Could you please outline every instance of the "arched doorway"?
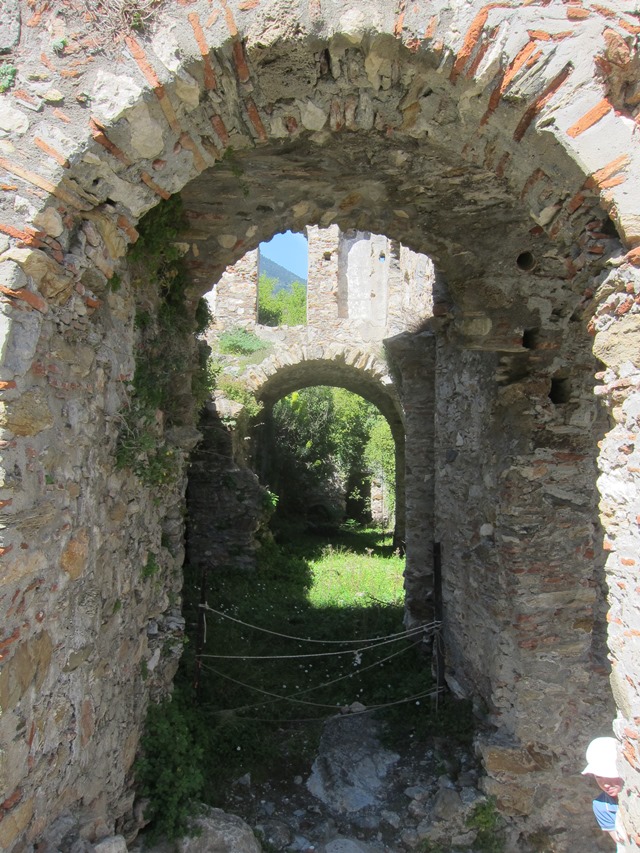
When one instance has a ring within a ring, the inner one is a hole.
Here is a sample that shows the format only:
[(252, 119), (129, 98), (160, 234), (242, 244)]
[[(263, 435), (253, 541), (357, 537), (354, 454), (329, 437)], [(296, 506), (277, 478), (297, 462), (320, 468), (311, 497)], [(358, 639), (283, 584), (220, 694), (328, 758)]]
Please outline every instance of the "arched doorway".
[[(104, 795), (113, 816), (127, 812), (126, 776), (134, 757), (145, 695), (138, 667), (149, 651), (144, 625), (167, 607), (166, 591), (148, 590), (136, 574), (155, 551), (169, 567), (180, 561), (180, 482), (162, 504), (113, 464), (118, 422), (135, 362), (134, 318), (141, 299), (123, 259), (139, 217), (160, 199), (182, 190), (191, 227), (182, 240), (191, 275), (187, 301), (191, 306), (228, 264), (285, 224), (331, 223), (383, 233), (433, 258), (452, 301), (436, 307), (443, 324), (437, 416), (442, 427), (436, 467), (442, 512), (435, 525), (451, 580), (451, 671), (463, 691), (472, 688), (485, 701), (500, 736), (485, 748), (485, 762), (504, 811), (549, 825), (562, 824), (565, 768), (578, 766), (577, 733), (602, 727), (610, 713), (605, 676), (592, 652), (601, 565), (608, 554), (615, 693), (624, 735), (628, 789), (637, 784), (634, 588), (637, 490), (624, 449), (635, 426), (637, 227), (630, 187), (637, 167), (630, 107), (616, 85), (636, 22), (615, 8), (556, 3), (513, 10), (475, 4), (455, 14), (437, 4), (427, 20), (418, 5), (402, 4), (397, 14), (379, 2), (331, 16), (313, 2), (295, 19), (268, 15), (280, 7), (276, 2), (211, 10), (205, 3), (166, 11), (150, 38), (130, 35), (118, 66), (96, 60), (84, 73), (47, 60), (58, 71), (87, 74), (90, 99), (76, 100), (70, 74), (57, 77), (67, 109), (48, 102), (42, 117), (11, 103), (3, 168), (7, 193), (20, 196), (3, 222), (5, 510), (12, 516), (3, 547), (5, 644), (0, 700), (10, 752), (6, 802), (20, 789), (4, 840), (9, 851), (68, 805), (84, 809), (97, 826), (104, 813)], [(615, 421), (601, 447), (604, 545), (597, 525), (596, 447), (604, 431), (591, 398), (594, 368), (589, 332), (596, 332), (595, 354), (607, 364), (599, 380)], [(122, 760), (98, 781), (90, 770), (108, 753), (114, 730), (125, 733)], [(412, 356), (404, 374), (420, 385), (420, 359)], [(44, 784), (54, 763), (65, 785)], [(637, 805), (624, 803), (631, 827), (638, 824)], [(162, 544), (162, 530), (175, 539), (174, 553)], [(26, 50), (31, 36), (26, 28), (15, 50)], [(159, 309), (149, 289), (147, 314)], [(174, 438), (187, 448), (192, 438), (183, 432)], [(576, 54), (590, 60), (573, 68)]]

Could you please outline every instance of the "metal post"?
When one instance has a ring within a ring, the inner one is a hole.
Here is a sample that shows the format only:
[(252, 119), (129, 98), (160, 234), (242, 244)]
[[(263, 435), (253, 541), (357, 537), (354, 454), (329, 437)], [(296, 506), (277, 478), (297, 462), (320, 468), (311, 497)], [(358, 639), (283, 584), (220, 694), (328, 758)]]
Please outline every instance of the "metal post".
[(435, 541), (433, 544), (434, 617), (437, 624), (434, 636), (434, 660), (436, 679), (436, 685), (439, 690), (445, 687), (445, 682), (444, 647), (442, 633), (443, 607), (442, 598), (442, 564), (441, 543)]

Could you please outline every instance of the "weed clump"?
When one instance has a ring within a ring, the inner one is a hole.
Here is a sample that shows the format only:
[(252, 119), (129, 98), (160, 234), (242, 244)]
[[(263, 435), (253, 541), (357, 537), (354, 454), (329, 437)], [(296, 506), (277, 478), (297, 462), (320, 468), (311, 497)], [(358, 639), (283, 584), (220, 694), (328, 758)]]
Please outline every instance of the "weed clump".
[(250, 418), (256, 417), (262, 409), (262, 405), (242, 381), (231, 377), (223, 377), (217, 381), (217, 387), (228, 399), (239, 403), (243, 406), (246, 413)]
[(151, 704), (148, 709), (144, 734), (141, 743), (141, 755), (134, 766), (140, 795), (148, 798), (149, 804), (145, 811), (145, 819), (152, 822), (148, 838), (152, 842), (162, 837), (172, 840), (187, 834), (190, 829), (190, 819), (197, 814), (198, 804), (202, 797), (204, 778), (202, 768), (204, 761), (204, 753), (194, 729), (193, 713), (183, 695), (177, 690), (172, 697), (158, 704)]
[(5, 62), (0, 65), (0, 93), (3, 93), (9, 90), (14, 84), (17, 73), (17, 68), (12, 64)]
[(223, 354), (246, 356), (268, 349), (268, 343), (262, 340), (256, 335), (250, 331), (242, 328), (235, 328), (224, 332), (220, 335), (219, 342), (219, 351)]
[(473, 846), (482, 853), (503, 853), (505, 844), (504, 829), (504, 821), (497, 809), (494, 797), (478, 804), (466, 822), (469, 827), (477, 830), (477, 836)]

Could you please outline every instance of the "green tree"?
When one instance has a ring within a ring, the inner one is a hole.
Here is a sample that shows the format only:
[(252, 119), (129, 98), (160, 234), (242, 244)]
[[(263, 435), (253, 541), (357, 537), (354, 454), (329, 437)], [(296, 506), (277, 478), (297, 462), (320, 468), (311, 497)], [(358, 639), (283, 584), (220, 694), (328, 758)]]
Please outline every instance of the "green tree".
[[(270, 479), (271, 488), (281, 496), (280, 511), (300, 511), (323, 495), (330, 504), (332, 496), (337, 511), (340, 493), (346, 495), (347, 516), (363, 521), (367, 519), (369, 511), (370, 478), (372, 473), (384, 480), (389, 492), (393, 493), (394, 471), (394, 444), (386, 421), (373, 405), (358, 395), (341, 388), (317, 386), (300, 390), (280, 400), (273, 409), (273, 426), (276, 439), (273, 443), (273, 461)], [(373, 432), (375, 436), (371, 451), (367, 451)], [(383, 439), (385, 425), (388, 436), (386, 443)]]
[(278, 281), (263, 274), (259, 277), (258, 288), (258, 322), (263, 325), (274, 327), (282, 325), (304, 325), (306, 321), (306, 288), (304, 284), (298, 281), (294, 281), (290, 290), (283, 288), (276, 291)]
[(389, 515), (393, 515), (395, 508), (395, 443), (388, 423), (382, 415), (378, 414), (370, 429), (367, 443), (364, 450), (364, 456), (369, 470), (374, 477), (381, 481), (385, 493)]

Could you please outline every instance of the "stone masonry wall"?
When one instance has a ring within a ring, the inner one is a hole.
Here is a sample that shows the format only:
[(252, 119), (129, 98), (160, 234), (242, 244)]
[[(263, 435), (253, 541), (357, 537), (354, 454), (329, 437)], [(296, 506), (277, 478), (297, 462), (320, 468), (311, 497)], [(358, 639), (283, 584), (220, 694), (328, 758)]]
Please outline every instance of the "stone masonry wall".
[[(432, 259), (448, 295), (433, 287), (437, 364), (434, 439), (439, 506), (434, 506), (434, 535), (443, 545), (449, 673), (493, 725), (493, 737), (481, 745), (491, 790), (510, 819), (511, 851), (533, 834), (557, 851), (583, 851), (593, 833), (585, 780), (576, 777), (589, 738), (610, 732), (611, 700), (601, 651), (603, 567), (608, 588), (609, 651), (629, 852), (640, 848), (640, 610), (637, 579), (640, 503), (638, 483), (640, 258), (637, 16), (617, 1), (541, 0), (509, 7), (475, 0), (463, 4), (320, 0), (198, 0), (158, 4), (138, 31), (102, 5), (9, 0), (0, 27), (7, 86), (0, 96), (0, 294), (3, 481), (0, 716), (0, 845), (10, 853), (30, 851), (57, 816), (71, 810), (89, 840), (105, 836), (131, 812), (130, 770), (148, 697), (170, 674), (150, 642), (159, 618), (174, 633), (182, 546), (182, 475), (168, 492), (156, 496), (115, 464), (115, 446), (137, 354), (136, 317), (153, 314), (155, 297), (131, 279), (126, 254), (142, 214), (180, 191), (189, 223), (181, 243), (190, 276), (190, 309), (227, 267), (276, 232), (314, 225), (380, 234)], [(610, 416), (605, 425), (591, 396), (594, 389)], [(194, 436), (175, 436), (180, 456)]]
[(257, 320), (258, 250), (250, 252), (225, 271), (219, 279), (209, 297), (209, 301), (216, 325), (219, 330), (238, 328), (254, 330)]

